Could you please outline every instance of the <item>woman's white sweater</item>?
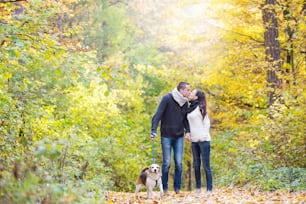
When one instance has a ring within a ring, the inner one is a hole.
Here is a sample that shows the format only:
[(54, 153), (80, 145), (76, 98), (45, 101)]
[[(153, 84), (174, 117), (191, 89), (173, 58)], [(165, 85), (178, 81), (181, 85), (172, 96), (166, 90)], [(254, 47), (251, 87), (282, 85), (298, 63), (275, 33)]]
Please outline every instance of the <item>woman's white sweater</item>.
[(205, 116), (204, 121), (199, 108), (200, 107), (196, 107), (192, 112), (188, 113), (187, 117), (189, 124), (190, 127), (191, 141), (194, 142), (210, 141), (211, 139), (209, 129), (210, 131), (210, 121), (208, 115)]

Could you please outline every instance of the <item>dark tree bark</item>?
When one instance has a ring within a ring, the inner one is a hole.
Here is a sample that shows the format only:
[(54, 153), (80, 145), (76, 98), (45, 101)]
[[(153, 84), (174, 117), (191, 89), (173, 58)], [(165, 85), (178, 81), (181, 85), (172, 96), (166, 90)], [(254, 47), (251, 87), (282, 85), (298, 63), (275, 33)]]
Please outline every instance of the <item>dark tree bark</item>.
[(269, 100), (269, 104), (268, 102), (269, 108), (274, 103), (277, 97), (276, 90), (281, 88), (281, 81), (278, 77), (278, 74), (281, 73), (281, 67), (280, 48), (280, 44), (278, 40), (278, 24), (274, 7), (276, 4), (276, 0), (265, 0), (262, 10), (263, 22), (265, 30), (264, 35), (265, 57), (266, 62), (268, 62), (267, 73), (267, 79), (268, 85), (270, 89), (268, 94)]

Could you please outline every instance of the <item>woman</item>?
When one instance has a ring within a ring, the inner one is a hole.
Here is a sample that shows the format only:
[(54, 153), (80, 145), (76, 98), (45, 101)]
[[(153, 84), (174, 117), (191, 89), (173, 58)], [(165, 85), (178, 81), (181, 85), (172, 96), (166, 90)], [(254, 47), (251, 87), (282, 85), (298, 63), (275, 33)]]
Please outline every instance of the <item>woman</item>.
[(190, 133), (192, 134), (186, 136), (186, 139), (192, 142), (192, 147), (194, 170), (196, 182), (196, 193), (200, 193), (202, 185), (201, 182), (201, 170), (200, 172), (201, 160), (206, 174), (206, 181), (207, 193), (212, 193), (212, 172), (210, 166), (210, 141), (211, 139), (209, 131), (210, 127), (210, 121), (207, 112), (206, 100), (205, 93), (199, 90), (195, 90), (189, 95), (190, 101), (190, 107), (188, 112), (187, 117), (190, 127)]

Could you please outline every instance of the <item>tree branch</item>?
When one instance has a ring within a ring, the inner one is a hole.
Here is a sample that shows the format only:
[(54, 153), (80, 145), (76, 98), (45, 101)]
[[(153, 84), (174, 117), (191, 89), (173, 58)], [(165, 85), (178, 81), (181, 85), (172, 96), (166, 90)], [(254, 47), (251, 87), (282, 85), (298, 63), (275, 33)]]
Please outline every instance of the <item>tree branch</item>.
[(220, 29), (221, 30), (225, 30), (223, 31), (234, 33), (234, 34), (246, 37), (252, 40), (253, 41), (257, 42), (261, 44), (263, 44), (263, 41), (262, 41), (251, 36), (246, 34), (242, 33), (232, 30), (227, 29), (217, 25), (215, 25), (211, 23), (210, 24), (207, 20), (207, 23), (215, 27), (216, 28)]

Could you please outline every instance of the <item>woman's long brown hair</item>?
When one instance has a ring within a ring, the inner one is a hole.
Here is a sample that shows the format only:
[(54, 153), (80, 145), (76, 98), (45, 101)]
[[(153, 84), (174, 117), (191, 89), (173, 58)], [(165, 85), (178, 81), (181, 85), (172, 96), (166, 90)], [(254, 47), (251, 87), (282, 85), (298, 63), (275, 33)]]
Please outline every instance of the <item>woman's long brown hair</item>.
[(199, 108), (203, 118), (203, 121), (207, 113), (206, 101), (206, 97), (204, 92), (198, 90), (196, 91), (196, 95), (198, 98), (199, 104)]

